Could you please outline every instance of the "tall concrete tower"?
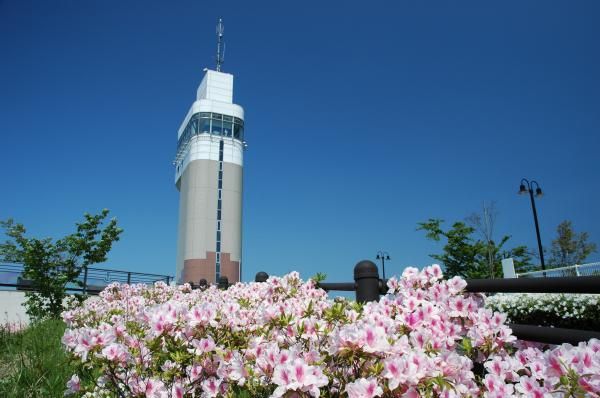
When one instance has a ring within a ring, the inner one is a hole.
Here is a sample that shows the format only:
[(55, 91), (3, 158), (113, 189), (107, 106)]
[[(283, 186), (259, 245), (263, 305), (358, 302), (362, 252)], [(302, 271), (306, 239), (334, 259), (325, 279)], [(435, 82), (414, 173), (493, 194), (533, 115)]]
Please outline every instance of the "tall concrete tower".
[(244, 109), (233, 102), (233, 75), (221, 72), (222, 58), (221, 44), (223, 33), (222, 23), (220, 19), (217, 29), (218, 45), (216, 70), (206, 70), (198, 89), (196, 98), (178, 130), (178, 142), (175, 162), (175, 182), (180, 194), (176, 279), (180, 283), (205, 279), (210, 283), (217, 282), (220, 276), (225, 276), (232, 282), (240, 281), (241, 259), (241, 236), (244, 138)]

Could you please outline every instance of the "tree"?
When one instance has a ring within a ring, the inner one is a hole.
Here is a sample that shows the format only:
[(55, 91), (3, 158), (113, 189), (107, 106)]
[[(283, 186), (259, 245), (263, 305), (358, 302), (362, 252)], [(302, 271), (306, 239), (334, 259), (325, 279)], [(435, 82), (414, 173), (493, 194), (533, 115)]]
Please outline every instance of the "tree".
[(431, 257), (439, 261), (444, 265), (446, 277), (460, 276), (471, 278), (478, 277), (482, 272), (478, 258), (483, 249), (481, 243), (473, 240), (471, 236), (475, 229), (462, 222), (457, 222), (452, 225), (452, 228), (446, 231), (442, 230), (441, 225), (444, 221), (440, 219), (429, 219), (427, 222), (419, 223), (417, 230), (425, 230), (427, 238), (436, 241), (440, 241), (441, 237), (446, 238), (447, 242), (443, 249), (443, 254), (432, 254)]
[(497, 246), (494, 241), (495, 224), (498, 214), (494, 200), (488, 204), (483, 203), (481, 213), (473, 213), (466, 218), (467, 223), (478, 233), (484, 246), (485, 260), (487, 264), (489, 278), (502, 277), (501, 262), (501, 258), (513, 258), (514, 265), (516, 273), (523, 273), (534, 269), (535, 267), (532, 263), (532, 255), (526, 245), (519, 246), (503, 251), (501, 249), (510, 237), (505, 235)]
[(491, 233), (486, 241), (472, 237), (478, 229), (463, 222), (455, 222), (450, 229), (444, 231), (441, 226), (444, 221), (440, 219), (430, 219), (426, 222), (419, 223), (417, 230), (424, 230), (428, 239), (439, 241), (444, 237), (446, 241), (442, 254), (429, 255), (444, 264), (446, 277), (461, 276), (467, 278), (491, 278), (502, 275), (501, 259), (512, 257), (515, 261), (515, 268), (520, 271), (530, 265), (531, 258), (526, 246), (518, 246), (512, 249), (502, 249), (511, 236), (504, 236), (497, 244), (492, 240)]
[(0, 222), (9, 239), (4, 243), (0, 245), (0, 260), (7, 262), (23, 263), (23, 277), (31, 281), (32, 291), (26, 292), (26, 306), (28, 315), (34, 320), (40, 320), (48, 317), (59, 318), (61, 313), (63, 301), (66, 296), (66, 286), (71, 283), (76, 283), (77, 279), (83, 270), (90, 265), (106, 261), (108, 253), (111, 249), (114, 242), (119, 240), (122, 229), (117, 226), (117, 219), (112, 219), (103, 228), (103, 224), (110, 211), (104, 209), (101, 213), (96, 215), (84, 214), (84, 222), (76, 224), (76, 232), (65, 237), (54, 241), (50, 238), (39, 239), (25, 237), (26, 229), (22, 224), (15, 223), (12, 219)]
[(572, 226), (572, 222), (566, 219), (557, 226), (557, 238), (553, 240), (550, 252), (549, 265), (556, 267), (565, 266), (583, 263), (586, 258), (592, 253), (596, 251), (596, 244), (588, 242), (589, 236), (587, 232), (576, 233)]
[(478, 232), (483, 239), (485, 255), (490, 277), (494, 278), (496, 274), (495, 269), (495, 255), (496, 247), (493, 240), (495, 222), (498, 213), (495, 207), (495, 202), (491, 202), (488, 206), (484, 201), (482, 210), (482, 214), (476, 213), (471, 214), (466, 220), (470, 223), (474, 230)]

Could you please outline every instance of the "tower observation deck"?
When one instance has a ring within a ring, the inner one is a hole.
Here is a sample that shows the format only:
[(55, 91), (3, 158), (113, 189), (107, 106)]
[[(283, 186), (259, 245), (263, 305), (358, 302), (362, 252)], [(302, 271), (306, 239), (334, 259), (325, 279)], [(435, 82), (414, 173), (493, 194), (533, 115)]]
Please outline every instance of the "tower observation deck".
[(198, 88), (196, 98), (178, 130), (178, 140), (175, 161), (175, 184), (180, 193), (176, 278), (179, 283), (190, 282), (198, 283), (201, 278), (211, 283), (217, 282), (220, 276), (226, 276), (230, 282), (240, 281), (241, 260), (241, 239), (244, 133), (244, 109), (233, 102), (233, 75), (219, 71), (205, 69), (205, 74)]

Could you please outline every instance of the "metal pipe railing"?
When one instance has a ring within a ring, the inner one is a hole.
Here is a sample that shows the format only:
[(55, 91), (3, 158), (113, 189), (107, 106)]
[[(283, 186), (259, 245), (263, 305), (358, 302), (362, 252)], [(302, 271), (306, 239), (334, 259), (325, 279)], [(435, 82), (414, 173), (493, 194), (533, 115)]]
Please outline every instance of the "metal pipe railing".
[(582, 277), (567, 277), (545, 278), (525, 278), (521, 279), (517, 278), (505, 279), (474, 279), (466, 280), (467, 286), (465, 290), (468, 292), (507, 293), (600, 293), (600, 276), (584, 276)]
[[(74, 282), (81, 287), (66, 286), (66, 290), (72, 292), (81, 292), (85, 293), (96, 294), (104, 288), (108, 284), (112, 282), (117, 282), (130, 284), (135, 283), (153, 284), (158, 281), (164, 281), (168, 284), (173, 280), (173, 276), (156, 274), (107, 269), (91, 267), (84, 267), (79, 278)], [(23, 277), (23, 264), (7, 263), (5, 264), (0, 264), (0, 273), (3, 277), (0, 287), (13, 287), (19, 290), (35, 290), (32, 281)]]

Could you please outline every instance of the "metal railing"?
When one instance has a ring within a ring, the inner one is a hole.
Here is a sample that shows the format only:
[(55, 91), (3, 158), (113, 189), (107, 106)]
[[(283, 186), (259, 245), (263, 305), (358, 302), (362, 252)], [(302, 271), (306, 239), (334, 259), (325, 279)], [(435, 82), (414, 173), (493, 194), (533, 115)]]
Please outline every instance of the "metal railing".
[(595, 263), (579, 264), (549, 269), (541, 271), (534, 271), (517, 274), (518, 279), (519, 278), (553, 277), (587, 276), (600, 276), (600, 262), (593, 262)]
[[(152, 284), (159, 281), (163, 281), (168, 284), (174, 279), (169, 275), (154, 274), (107, 269), (92, 267), (85, 267), (75, 282), (75, 283), (67, 285), (66, 290), (70, 292), (81, 292), (89, 294), (97, 294), (105, 288), (110, 283), (115, 282), (131, 284)], [(20, 290), (35, 290), (33, 282), (23, 276), (23, 266), (20, 264), (0, 264), (0, 287), (10, 288), (11, 287)]]
[[(588, 293), (600, 294), (600, 276), (572, 277), (559, 277), (544, 279), (530, 278), (516, 279), (466, 279), (467, 285), (465, 291), (469, 293)], [(380, 279), (377, 266), (371, 261), (365, 260), (358, 263), (354, 269), (354, 282), (342, 283), (318, 283), (318, 286), (327, 291), (354, 291), (358, 302), (378, 301), (381, 294), (387, 294), (386, 281)], [(600, 339), (600, 332), (596, 331), (570, 329), (518, 324), (508, 324), (518, 339), (553, 344), (569, 343), (574, 344), (594, 338)], [(265, 273), (261, 272), (256, 275), (255, 282), (265, 282), (269, 276)]]

